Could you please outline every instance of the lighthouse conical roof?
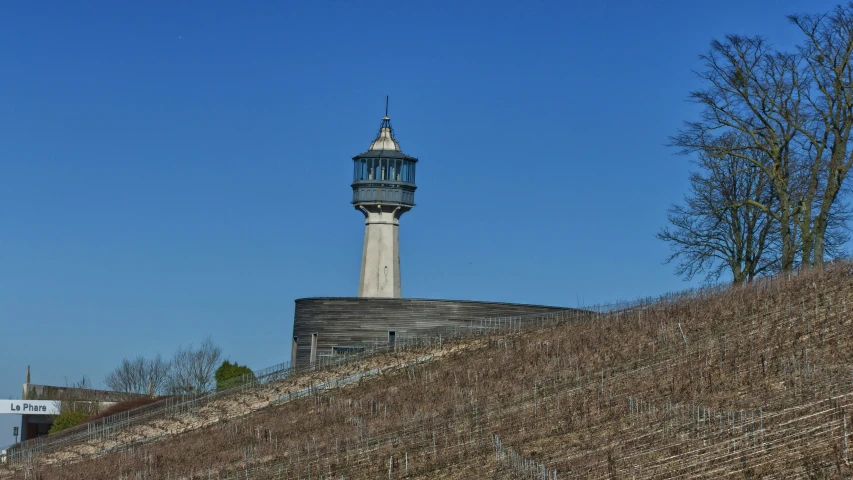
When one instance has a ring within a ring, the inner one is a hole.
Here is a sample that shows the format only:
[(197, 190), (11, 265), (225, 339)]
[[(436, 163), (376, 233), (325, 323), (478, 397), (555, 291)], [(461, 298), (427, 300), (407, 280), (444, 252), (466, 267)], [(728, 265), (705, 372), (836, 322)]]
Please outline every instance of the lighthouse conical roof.
[(379, 132), (377, 136), (370, 146), (368, 151), (385, 150), (391, 150), (401, 152), (401, 149), (398, 142), (394, 139), (389, 116), (383, 117)]

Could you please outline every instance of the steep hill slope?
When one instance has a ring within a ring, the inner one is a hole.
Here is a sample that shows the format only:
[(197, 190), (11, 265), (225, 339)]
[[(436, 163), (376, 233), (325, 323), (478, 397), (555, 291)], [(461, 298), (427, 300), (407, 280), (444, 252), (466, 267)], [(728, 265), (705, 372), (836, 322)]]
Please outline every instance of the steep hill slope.
[(583, 320), (540, 322), (540, 327), (521, 330), (494, 330), (491, 334), (442, 344), (439, 358), (417, 362), (399, 359), (381, 374), (344, 387), (313, 392), (310, 397), (262, 409), (161, 440), (61, 466), (34, 466), (13, 473), (13, 478), (77, 479), (266, 478), (545, 478), (715, 478), (723, 476), (778, 478), (849, 478), (853, 426), (853, 265), (841, 262), (822, 271), (767, 280), (745, 288), (722, 288), (650, 302)]

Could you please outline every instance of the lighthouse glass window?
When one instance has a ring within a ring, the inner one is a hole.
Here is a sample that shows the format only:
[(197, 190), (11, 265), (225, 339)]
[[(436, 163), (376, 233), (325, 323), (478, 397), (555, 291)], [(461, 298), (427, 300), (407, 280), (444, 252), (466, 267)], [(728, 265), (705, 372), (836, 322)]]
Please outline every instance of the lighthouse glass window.
[(404, 160), (402, 164), (402, 181), (405, 182), (415, 184), (415, 164), (412, 162)]
[(414, 162), (400, 159), (374, 158), (368, 159), (360, 159), (355, 162), (354, 173), (354, 181), (389, 181), (398, 182), (415, 183), (415, 166)]

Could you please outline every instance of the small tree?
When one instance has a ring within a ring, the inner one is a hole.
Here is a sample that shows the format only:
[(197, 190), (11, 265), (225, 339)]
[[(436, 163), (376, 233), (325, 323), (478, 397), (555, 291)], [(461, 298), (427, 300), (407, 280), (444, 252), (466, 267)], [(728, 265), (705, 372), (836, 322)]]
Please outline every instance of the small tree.
[(166, 386), (170, 368), (170, 363), (166, 361), (158, 354), (155, 358), (149, 359), (139, 356), (133, 359), (123, 359), (121, 364), (114, 371), (107, 375), (105, 383), (111, 390), (126, 393), (147, 394), (162, 393)]
[(175, 394), (201, 393), (211, 390), (215, 383), (215, 369), (222, 356), (222, 348), (214, 343), (210, 336), (201, 343), (197, 349), (191, 345), (185, 348), (180, 346), (173, 356), (168, 383), (168, 390)]
[(237, 363), (231, 363), (226, 359), (216, 371), (215, 375), (216, 383), (216, 389), (219, 390), (241, 384), (254, 379), (255, 377), (251, 369), (244, 365), (240, 365)]

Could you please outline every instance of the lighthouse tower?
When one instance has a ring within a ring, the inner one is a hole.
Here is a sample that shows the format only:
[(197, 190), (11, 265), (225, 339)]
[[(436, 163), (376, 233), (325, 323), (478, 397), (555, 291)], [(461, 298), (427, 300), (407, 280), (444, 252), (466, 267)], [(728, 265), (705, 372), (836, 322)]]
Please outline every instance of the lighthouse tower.
[(386, 114), (381, 123), (378, 134), (366, 152), (353, 157), (354, 167), (352, 204), (365, 215), (365, 231), (358, 297), (401, 298), (399, 239), (399, 218), (414, 206), (416, 158), (404, 154), (394, 137), (388, 112), (386, 98)]

